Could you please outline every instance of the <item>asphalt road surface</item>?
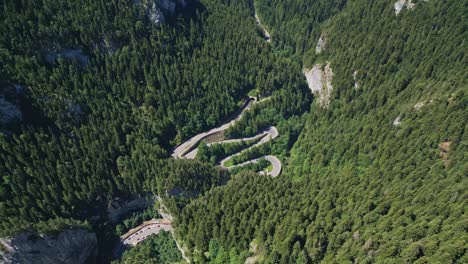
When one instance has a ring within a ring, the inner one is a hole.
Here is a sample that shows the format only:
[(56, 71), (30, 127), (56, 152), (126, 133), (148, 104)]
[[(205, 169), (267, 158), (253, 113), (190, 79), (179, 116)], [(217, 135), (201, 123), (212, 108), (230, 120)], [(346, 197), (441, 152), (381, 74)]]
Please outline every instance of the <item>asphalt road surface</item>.
[(147, 238), (148, 236), (153, 234), (157, 234), (162, 230), (168, 231), (168, 232), (172, 230), (172, 226), (171, 223), (153, 223), (144, 226), (140, 229), (126, 238), (123, 242), (124, 245), (129, 245), (134, 246), (136, 245)]
[[(175, 148), (172, 155), (175, 158), (195, 159), (198, 150), (196, 146), (199, 142), (205, 138), (216, 133), (221, 132), (233, 125), (242, 118), (244, 112), (248, 110), (257, 100), (249, 97), (244, 104), (237, 115), (227, 122), (218, 127), (212, 129), (208, 131), (196, 135)], [(251, 149), (266, 143), (278, 137), (279, 133), (275, 126), (271, 126), (266, 130), (252, 137), (223, 140), (207, 144), (208, 146), (216, 144), (230, 143), (254, 140), (261, 138), (260, 141), (249, 147), (239, 152), (225, 158), (220, 163), (221, 167), (229, 169), (257, 162), (262, 158), (250, 160), (243, 163), (228, 167), (224, 164), (234, 157), (238, 156)], [(272, 164), (273, 170), (266, 174), (275, 177), (281, 173), (282, 166), (280, 161), (277, 157), (268, 155), (263, 157)], [(264, 98), (258, 102), (262, 102), (267, 100), (270, 98)], [(260, 174), (265, 174), (264, 172), (260, 172)]]

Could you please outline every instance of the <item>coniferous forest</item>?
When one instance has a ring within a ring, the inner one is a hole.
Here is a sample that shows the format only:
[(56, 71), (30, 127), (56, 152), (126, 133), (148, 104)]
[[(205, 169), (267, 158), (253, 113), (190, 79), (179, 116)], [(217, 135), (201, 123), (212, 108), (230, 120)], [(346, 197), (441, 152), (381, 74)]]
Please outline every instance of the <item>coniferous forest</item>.
[[(468, 127), (468, 58), (467, 54), (468, 6), (464, 1), (407, 0), (402, 10), (395, 14), (395, 0), (202, 0), (198, 1), (146, 0), (136, 1), (114, 0), (105, 1), (5, 0), (0, 5), (0, 208), (0, 237), (11, 237), (26, 231), (49, 234), (72, 228), (82, 228), (97, 233), (100, 247), (108, 243), (108, 230), (116, 230), (109, 223), (107, 208), (110, 200), (151, 193), (160, 197), (173, 217), (174, 238), (186, 249), (186, 256), (194, 263), (282, 263), (467, 263), (468, 140), (465, 131)], [(191, 137), (229, 120), (249, 95), (265, 99), (251, 107), (239, 121), (225, 131), (225, 138), (251, 137), (274, 125), (280, 135), (270, 142), (236, 157), (236, 163), (272, 154), (282, 161), (282, 173), (274, 178), (254, 173), (269, 165), (265, 161), (238, 169), (226, 170), (216, 165), (222, 158), (253, 145), (258, 141), (208, 146), (201, 143), (197, 160), (171, 158), (174, 148)], [(127, 252), (116, 263), (167, 263), (183, 261), (169, 233), (161, 233)], [(319, 104), (321, 94), (311, 92), (303, 72), (317, 65), (323, 70), (326, 63), (333, 71), (332, 89), (327, 106)], [(172, 2), (175, 7), (162, 22), (154, 23), (149, 15), (148, 3)], [(97, 262), (110, 262), (107, 252), (97, 252)], [(265, 41), (262, 26), (270, 33), (272, 39)], [(119, 226), (119, 235), (133, 226)], [(324, 40), (323, 49), (317, 53), (319, 39)]]

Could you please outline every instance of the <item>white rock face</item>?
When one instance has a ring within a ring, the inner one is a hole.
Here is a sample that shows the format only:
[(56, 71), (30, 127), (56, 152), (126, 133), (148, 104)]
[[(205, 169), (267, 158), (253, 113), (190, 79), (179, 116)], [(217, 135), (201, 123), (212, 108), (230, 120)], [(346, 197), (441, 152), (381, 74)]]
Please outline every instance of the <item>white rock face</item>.
[(316, 54), (318, 54), (322, 52), (325, 48), (326, 44), (326, 39), (324, 35), (322, 34), (320, 37), (316, 46)]
[[(411, 1), (413, 0), (399, 0), (394, 4), (395, 14), (397, 15), (405, 8), (410, 9), (414, 9), (416, 6), (416, 4)], [(424, 0), (424, 2), (428, 2), (428, 0)]]
[(394, 126), (398, 126), (401, 125), (401, 115), (400, 115), (394, 120), (393, 124)]
[(155, 1), (150, 3), (150, 7), (148, 10), (148, 18), (153, 24), (157, 25), (165, 21), (165, 17), (163, 13), (158, 7)]
[(394, 4), (395, 14), (397, 15), (401, 12), (406, 5), (406, 0), (399, 0)]
[(414, 108), (417, 112), (418, 111), (424, 107), (424, 106), (429, 105), (433, 103), (433, 99), (429, 100), (429, 102), (426, 100), (419, 102), (414, 105)]
[(0, 263), (4, 263), (8, 264), (19, 263), (54, 264), (62, 263), (80, 264), (93, 259), (97, 254), (97, 239), (96, 234), (83, 229), (71, 229), (63, 231), (57, 235), (40, 235), (30, 232), (25, 232), (17, 235), (11, 238), (0, 238), (0, 244), (6, 251), (0, 250)]
[(359, 86), (358, 82), (357, 81), (357, 76), (358, 72), (356, 69), (353, 73), (354, 85), (355, 90), (358, 90)]
[(333, 78), (333, 73), (329, 63), (327, 63), (322, 71), (323, 65), (319, 64), (315, 65), (311, 70), (305, 69), (303, 71), (307, 81), (309, 87), (312, 93), (317, 96), (319, 105), (325, 108), (329, 105), (330, 101), (330, 97), (333, 90), (333, 87), (331, 83)]
[[(166, 18), (165, 15), (170, 15), (174, 14), (176, 6), (176, 0), (146, 0), (141, 1), (134, 1), (135, 4), (142, 5), (146, 10), (146, 14), (148, 18), (153, 24), (157, 25), (165, 21)], [(184, 8), (188, 3), (184, 0), (177, 0), (177, 4), (178, 2)]]
[(414, 109), (417, 111), (418, 111), (425, 105), (425, 101), (421, 101), (423, 102), (418, 102), (418, 103), (414, 105)]

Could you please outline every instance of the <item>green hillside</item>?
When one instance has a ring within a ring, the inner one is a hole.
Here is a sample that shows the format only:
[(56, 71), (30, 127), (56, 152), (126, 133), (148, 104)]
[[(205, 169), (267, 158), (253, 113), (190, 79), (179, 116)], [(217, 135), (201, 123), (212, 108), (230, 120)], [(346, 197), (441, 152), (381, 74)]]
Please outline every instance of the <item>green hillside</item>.
[[(45, 233), (57, 233), (68, 227), (84, 227), (98, 233), (101, 248), (109, 243), (102, 234), (110, 230), (106, 209), (110, 200), (151, 193), (161, 197), (172, 215), (175, 237), (186, 250), (186, 254), (194, 263), (244, 263), (246, 259), (260, 263), (467, 263), (468, 140), (465, 133), (468, 122), (467, 4), (463, 1), (409, 0), (399, 14), (395, 12), (395, 0), (256, 0), (252, 1), (226, 0), (178, 1), (173, 12), (159, 25), (150, 20), (149, 9), (137, 1), (110, 1), (6, 0), (0, 6), (0, 206), (0, 237), (10, 236), (29, 230)], [(195, 135), (229, 120), (248, 95), (255, 96), (260, 100), (223, 134), (228, 138), (252, 137), (272, 125), (280, 131), (277, 138), (238, 157), (238, 162), (273, 154), (282, 161), (282, 174), (275, 178), (257, 175), (253, 170), (262, 170), (266, 162), (230, 171), (214, 166), (219, 159), (257, 142), (209, 147), (202, 143), (199, 160), (173, 159), (171, 153), (175, 147)], [(171, 238), (164, 234), (127, 253), (122, 262), (181, 260)], [(333, 89), (312, 94), (303, 74), (315, 70), (330, 79), (322, 82), (324, 90), (332, 85)], [(13, 106), (21, 112), (21, 117), (4, 122)], [(262, 24), (271, 35), (271, 43), (264, 40)], [(99, 252), (98, 260), (108, 262), (107, 253)], [(324, 42), (316, 52), (320, 37)]]
[[(258, 11), (261, 17), (272, 22), (272, 40), (279, 39), (279, 49), (302, 42), (308, 43), (303, 52), (296, 50), (308, 68), (318, 62), (330, 62), (334, 74), (331, 104), (326, 110), (314, 103), (298, 141), (294, 144), (285, 173), (278, 179), (260, 179), (255, 175), (237, 177), (225, 187), (217, 188), (198, 201), (193, 202), (182, 212), (180, 233), (190, 245), (202, 251), (209, 251), (209, 240), (215, 240), (225, 249), (224, 258), (234, 247), (238, 252), (249, 249), (249, 243), (255, 241), (261, 249), (260, 263), (466, 263), (467, 227), (466, 206), (468, 181), (466, 125), (468, 96), (466, 42), (466, 5), (460, 2), (419, 1), (415, 10), (405, 10), (396, 17), (393, 11), (393, 3), (386, 1), (353, 1), (346, 4), (342, 11), (312, 30), (315, 34), (305, 35), (305, 40), (294, 36), (314, 23), (316, 11), (296, 12), (297, 1), (259, 1), (258, 5), (271, 8)], [(322, 31), (328, 37), (326, 50), (315, 56), (315, 45)], [(357, 71), (358, 90), (354, 88), (353, 71)], [(401, 120), (399, 125), (392, 124), (399, 115)], [(423, 106), (418, 110), (417, 103)]]

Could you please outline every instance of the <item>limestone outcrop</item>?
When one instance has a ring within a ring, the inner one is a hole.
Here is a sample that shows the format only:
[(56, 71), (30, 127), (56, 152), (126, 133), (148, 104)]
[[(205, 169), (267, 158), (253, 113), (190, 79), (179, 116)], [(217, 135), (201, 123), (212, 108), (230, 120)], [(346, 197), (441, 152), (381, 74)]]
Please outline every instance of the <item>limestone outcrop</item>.
[(96, 234), (84, 229), (69, 229), (63, 231), (56, 235), (44, 235), (31, 232), (24, 232), (9, 238), (0, 238), (0, 263), (13, 264), (18, 263), (54, 264), (57, 263), (79, 264), (88, 262), (92, 262), (97, 255), (97, 238)]
[(333, 89), (332, 82), (333, 76), (333, 72), (330, 66), (329, 62), (325, 65), (321, 64), (317, 64), (311, 69), (304, 69), (303, 72), (306, 78), (309, 87), (311, 91), (316, 97), (320, 106), (325, 108), (328, 107)]

